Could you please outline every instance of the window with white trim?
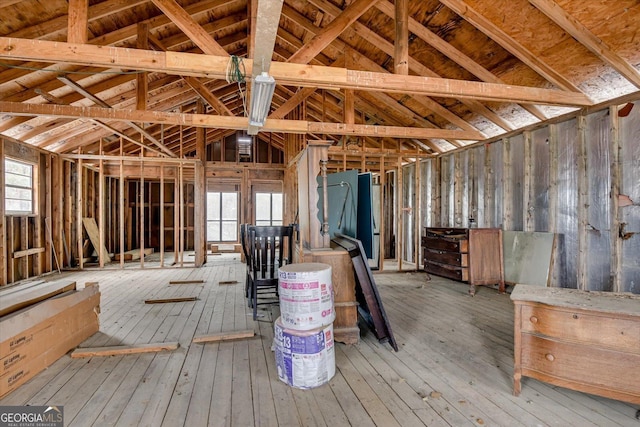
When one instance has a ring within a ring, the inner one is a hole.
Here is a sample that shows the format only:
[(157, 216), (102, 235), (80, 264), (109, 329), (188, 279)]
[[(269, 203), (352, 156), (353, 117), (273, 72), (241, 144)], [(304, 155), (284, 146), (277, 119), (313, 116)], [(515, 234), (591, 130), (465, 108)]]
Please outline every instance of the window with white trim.
[(35, 213), (34, 188), (34, 175), (35, 168), (33, 164), (5, 158), (4, 162), (5, 170), (5, 213), (8, 215), (22, 215)]

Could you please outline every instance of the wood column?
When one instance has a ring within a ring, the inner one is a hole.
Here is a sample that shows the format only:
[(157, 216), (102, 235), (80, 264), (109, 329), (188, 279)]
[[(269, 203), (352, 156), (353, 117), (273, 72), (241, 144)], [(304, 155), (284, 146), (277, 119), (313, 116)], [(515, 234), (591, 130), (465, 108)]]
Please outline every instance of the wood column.
[(533, 187), (532, 170), (533, 161), (532, 138), (531, 131), (523, 131), (524, 141), (524, 171), (523, 194), (523, 231), (532, 232), (535, 228), (535, 215), (534, 204), (535, 190)]
[[(207, 241), (206, 236), (206, 177), (205, 169), (206, 151), (206, 128), (197, 127), (196, 130), (196, 159), (194, 179), (194, 235), (195, 267), (201, 267), (206, 261), (206, 245)], [(205, 107), (202, 100), (198, 98), (195, 111), (199, 114), (205, 114)]]
[(507, 138), (503, 138), (503, 163), (504, 167), (502, 180), (503, 194), (502, 228), (505, 230), (513, 230), (513, 213), (512, 202), (513, 198), (512, 159), (510, 140)]
[[(6, 228), (5, 205), (4, 201), (5, 197), (5, 174), (0, 172), (0, 200), (2, 201), (0, 204), (0, 242), (1, 246), (0, 251), (0, 286), (7, 285), (7, 263), (9, 259), (8, 252), (9, 249), (6, 243)], [(2, 169), (4, 172), (4, 139), (0, 138), (0, 162), (2, 162)]]
[(619, 238), (619, 231), (620, 227), (619, 214), (620, 178), (621, 177), (620, 162), (620, 143), (618, 106), (611, 106), (609, 109), (609, 116), (611, 133), (610, 138), (610, 178), (611, 182), (610, 201), (610, 230), (611, 252), (611, 266), (612, 292), (623, 292), (622, 275), (622, 239)]
[(588, 212), (589, 198), (588, 175), (588, 167), (586, 133), (586, 117), (580, 114), (577, 118), (578, 128), (577, 143), (578, 145), (577, 150), (578, 156), (577, 160), (578, 202), (577, 212), (578, 216), (578, 249), (577, 272), (577, 288), (583, 290), (588, 290), (587, 264), (588, 246)]

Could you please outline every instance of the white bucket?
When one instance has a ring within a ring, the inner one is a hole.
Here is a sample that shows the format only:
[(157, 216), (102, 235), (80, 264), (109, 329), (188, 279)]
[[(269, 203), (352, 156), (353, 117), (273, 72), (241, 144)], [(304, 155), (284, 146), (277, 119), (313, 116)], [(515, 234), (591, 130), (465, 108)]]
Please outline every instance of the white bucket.
[(274, 324), (275, 335), (274, 339), (277, 371), (280, 380), (291, 386), (302, 389), (307, 389), (320, 386), (328, 382), (335, 374), (335, 358), (333, 332), (333, 324), (327, 326), (307, 331), (299, 331), (285, 328), (279, 317)]
[(335, 319), (334, 298), (330, 265), (319, 263), (296, 263), (283, 266), (279, 270), (279, 293), (280, 309), (282, 324), (287, 328), (299, 330), (306, 330), (318, 328), (332, 323)]

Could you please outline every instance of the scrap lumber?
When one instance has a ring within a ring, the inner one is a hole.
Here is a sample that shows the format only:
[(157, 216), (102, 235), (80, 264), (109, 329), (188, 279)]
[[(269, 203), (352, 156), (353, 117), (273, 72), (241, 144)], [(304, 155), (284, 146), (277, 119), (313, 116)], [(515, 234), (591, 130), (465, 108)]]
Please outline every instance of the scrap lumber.
[(145, 353), (176, 350), (179, 346), (179, 342), (169, 342), (165, 343), (154, 343), (134, 345), (106, 346), (108, 347), (78, 348), (69, 355), (73, 358), (100, 357)]
[(174, 280), (169, 282), (170, 285), (183, 284), (200, 284), (204, 283), (204, 280), (198, 279), (200, 280)]
[(255, 334), (254, 330), (249, 330), (235, 331), (227, 332), (223, 332), (210, 335), (206, 335), (198, 336), (193, 338), (192, 342), (197, 343), (202, 343), (217, 342), (249, 338), (253, 337)]
[(228, 281), (221, 281), (217, 284), (222, 285), (231, 285), (240, 283), (236, 280), (232, 280)]
[(199, 298), (195, 297), (178, 297), (174, 298), (156, 299), (149, 299), (145, 300), (145, 304), (154, 304), (171, 303), (182, 302), (195, 301)]
[(24, 250), (13, 252), (12, 257), (13, 258), (15, 259), (36, 254), (41, 253), (45, 251), (45, 247), (40, 247), (38, 248), (32, 248)]
[(111, 262), (111, 258), (105, 246), (100, 244), (100, 239), (99, 230), (96, 222), (94, 218), (86, 217), (81, 219), (93, 246), (96, 251), (100, 251), (101, 255), (106, 262)]
[[(124, 260), (127, 261), (137, 260), (140, 259), (140, 249), (135, 249), (128, 251), (124, 252)], [(144, 248), (143, 252), (145, 257), (146, 256), (154, 253), (154, 249), (152, 248)], [(115, 260), (118, 261), (120, 260), (120, 253), (116, 253), (115, 256)]]
[(36, 282), (9, 288), (0, 292), (0, 316), (4, 316), (25, 307), (32, 305), (56, 295), (64, 293), (68, 291), (76, 289), (76, 282), (69, 280), (58, 280), (50, 282), (44, 282), (40, 281)]

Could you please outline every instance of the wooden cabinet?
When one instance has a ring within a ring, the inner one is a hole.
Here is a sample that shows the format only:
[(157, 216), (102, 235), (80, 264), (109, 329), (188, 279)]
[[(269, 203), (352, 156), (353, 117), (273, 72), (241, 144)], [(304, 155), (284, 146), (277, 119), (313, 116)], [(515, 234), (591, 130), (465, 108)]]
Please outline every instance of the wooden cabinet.
[(514, 362), (514, 392), (516, 396), (520, 393), (522, 375), (567, 388), (633, 403), (640, 404), (640, 295), (605, 292), (591, 292), (561, 288), (550, 288), (528, 285), (516, 285), (511, 295), (515, 308)]
[(423, 258), (424, 269), (429, 273), (469, 283), (471, 295), (475, 294), (475, 285), (499, 285), (500, 292), (504, 292), (502, 237), (502, 230), (497, 228), (437, 228), (425, 227), (425, 232), (422, 238)]

